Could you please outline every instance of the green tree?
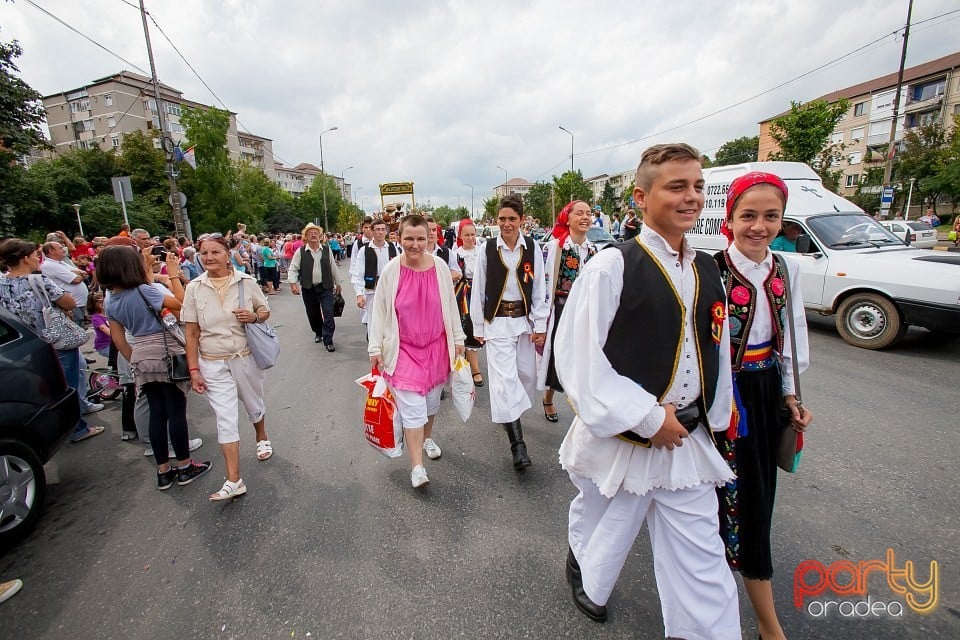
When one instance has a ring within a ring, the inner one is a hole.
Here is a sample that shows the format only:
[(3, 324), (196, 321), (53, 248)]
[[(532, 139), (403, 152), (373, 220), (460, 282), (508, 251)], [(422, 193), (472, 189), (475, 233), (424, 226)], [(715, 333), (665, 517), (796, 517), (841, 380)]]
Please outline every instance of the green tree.
[(617, 200), (613, 186), (608, 182), (607, 182), (602, 193), (599, 203), (604, 212), (611, 216), (617, 209)]
[(492, 196), (484, 201), (483, 205), (484, 209), (484, 218), (488, 221), (495, 221), (497, 216), (500, 198), (496, 196)]
[(42, 96), (19, 77), (19, 70), (13, 60), (23, 54), (19, 43), (15, 40), (8, 43), (0, 43), (0, 232), (12, 234), (26, 230), (34, 224), (34, 218), (23, 204), (33, 199), (25, 182), (27, 170), (17, 160), (34, 149), (48, 146), (42, 134), (44, 115), (42, 104)]
[(19, 70), (13, 60), (22, 55), (22, 49), (15, 39), (8, 43), (0, 43), (0, 153), (7, 154), (7, 161), (26, 155), (32, 148), (42, 148), (48, 146), (42, 132), (45, 115), (42, 104), (42, 95), (17, 76)]
[[(112, 194), (102, 194), (82, 199), (79, 203), (85, 232), (88, 237), (99, 235), (108, 236), (115, 235), (123, 221), (121, 204), (114, 200)], [(145, 196), (136, 195), (132, 201), (127, 203), (127, 215), (132, 228), (144, 228), (155, 234), (166, 235), (174, 230), (173, 221), (168, 204), (158, 205)]]
[(150, 135), (138, 130), (124, 135), (118, 165), (119, 175), (129, 175), (134, 195), (142, 197), (156, 205), (168, 207), (169, 189), (165, 166), (166, 162), (163, 151), (154, 146), (155, 135)]
[(816, 100), (808, 103), (792, 102), (790, 111), (774, 120), (770, 126), (770, 134), (778, 146), (778, 151), (770, 155), (771, 160), (793, 161), (808, 164), (816, 171), (828, 189), (836, 192), (843, 172), (831, 168), (841, 155), (845, 146), (841, 143), (831, 144), (830, 139), (836, 125), (848, 109), (849, 103), (845, 98), (835, 103), (831, 104), (823, 100)]
[(299, 216), (307, 220), (319, 220), (320, 227), (324, 225), (324, 193), (325, 191), (327, 217), (331, 231), (341, 230), (338, 222), (338, 218), (343, 198), (334, 178), (328, 175), (317, 174), (309, 187), (297, 200)]
[(941, 192), (942, 182), (937, 179), (941, 171), (943, 157), (947, 141), (945, 133), (939, 124), (936, 123), (910, 129), (904, 135), (900, 150), (895, 156), (893, 168), (893, 182), (899, 182), (902, 190), (907, 189), (911, 178), (915, 179), (913, 198), (913, 202), (918, 203), (922, 201), (935, 203)]
[(345, 233), (351, 231), (355, 231), (359, 230), (364, 214), (362, 210), (358, 205), (344, 201), (341, 205), (338, 218), (338, 231)]
[(553, 177), (557, 207), (559, 210), (564, 205), (572, 200), (583, 200), (587, 202), (591, 201), (593, 197), (592, 187), (583, 180), (582, 172), (578, 170), (576, 173), (568, 171), (558, 177)]
[(537, 182), (524, 196), (524, 207), (525, 213), (542, 222), (554, 220), (554, 207), (556, 203), (556, 199), (553, 184), (544, 182)]
[(226, 145), (231, 116), (228, 111), (215, 108), (197, 108), (183, 107), (181, 122), (185, 128), (189, 146), (194, 146), (197, 166), (192, 186), (193, 190), (190, 207), (194, 233), (226, 230), (235, 228), (236, 222), (244, 222), (239, 216), (234, 188), (236, 170), (231, 163)]
[(724, 143), (718, 150), (713, 161), (713, 166), (723, 166), (727, 165), (754, 162), (758, 160), (759, 142), (759, 136), (743, 136)]
[(936, 174), (925, 180), (929, 188), (948, 197), (955, 210), (960, 202), (960, 116), (954, 116), (953, 126), (946, 138), (946, 143), (940, 152), (936, 165)]
[(635, 180), (631, 180), (631, 181), (624, 190), (621, 196), (621, 207), (624, 211), (630, 207), (636, 207), (633, 198), (633, 192), (635, 188)]

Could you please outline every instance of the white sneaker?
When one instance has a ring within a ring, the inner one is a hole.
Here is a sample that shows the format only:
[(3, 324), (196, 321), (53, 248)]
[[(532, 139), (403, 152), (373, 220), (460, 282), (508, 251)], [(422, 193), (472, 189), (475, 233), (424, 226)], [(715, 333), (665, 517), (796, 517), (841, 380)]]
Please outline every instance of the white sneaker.
[(436, 444), (434, 440), (430, 438), (424, 440), (423, 448), (427, 455), (429, 459), (434, 460), (439, 459), (442, 454), (440, 447)]
[(411, 472), (411, 482), (414, 489), (429, 484), (429, 479), (424, 467), (421, 465), (416, 465)]
[(101, 403), (87, 403), (83, 411), (83, 415), (87, 415), (91, 413), (99, 412), (105, 408), (105, 405)]
[[(197, 438), (189, 439), (189, 451), (193, 451), (202, 446), (203, 442), (202, 438)], [(153, 455), (153, 451), (151, 447), (147, 446), (144, 451), (144, 456), (149, 457)], [(175, 458), (175, 453), (171, 445), (168, 449), (168, 455), (171, 459)]]

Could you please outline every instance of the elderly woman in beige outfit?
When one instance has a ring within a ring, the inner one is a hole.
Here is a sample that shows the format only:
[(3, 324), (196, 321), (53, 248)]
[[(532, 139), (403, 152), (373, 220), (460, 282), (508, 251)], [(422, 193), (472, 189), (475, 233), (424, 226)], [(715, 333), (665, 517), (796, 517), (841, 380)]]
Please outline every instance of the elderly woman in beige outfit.
[(239, 452), (239, 402), (243, 404), (256, 432), (257, 460), (264, 461), (273, 455), (272, 446), (265, 429), (264, 372), (258, 368), (250, 353), (243, 324), (266, 321), (271, 313), (263, 292), (253, 277), (231, 268), (228, 245), (220, 236), (203, 239), (199, 244), (199, 255), (206, 272), (188, 284), (180, 317), (185, 324), (186, 350), (193, 391), (205, 395), (216, 415), (218, 435), (227, 470), (227, 477), (221, 489), (209, 496), (211, 501), (226, 500), (246, 493), (247, 489), (240, 475)]

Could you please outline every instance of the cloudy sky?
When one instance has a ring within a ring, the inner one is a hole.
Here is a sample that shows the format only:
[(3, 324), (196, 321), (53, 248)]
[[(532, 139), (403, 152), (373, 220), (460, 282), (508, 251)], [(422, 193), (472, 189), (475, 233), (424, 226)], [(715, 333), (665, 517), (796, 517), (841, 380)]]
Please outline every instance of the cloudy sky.
[[(897, 70), (907, 0), (740, 0), (513, 1), (485, 0), (146, 0), (147, 10), (194, 69), (250, 132), (273, 139), (275, 156), (289, 166), (304, 162), (320, 165), (318, 134), (331, 126), (339, 129), (323, 136), (325, 169), (334, 175), (343, 171), (368, 210), (375, 208), (379, 182), (414, 180), (418, 201), (469, 207), (473, 184), (476, 209), (504, 177), (502, 166), (513, 177), (544, 181), (568, 168), (571, 138), (559, 125), (574, 133), (575, 165), (586, 177), (634, 168), (644, 148), (658, 142), (687, 141), (711, 156), (724, 141), (758, 132), (758, 121), (788, 109), (791, 100), (805, 100)], [(18, 63), (24, 79), (44, 95), (69, 89), (124, 69), (137, 70), (32, 6), (39, 5), (78, 31), (142, 69), (149, 70), (137, 0), (16, 0), (0, 4), (0, 40), (18, 39), (25, 50)], [(907, 63), (912, 66), (960, 50), (960, 12), (955, 0), (915, 0)], [(194, 101), (219, 103), (151, 23), (151, 34), (159, 77)]]

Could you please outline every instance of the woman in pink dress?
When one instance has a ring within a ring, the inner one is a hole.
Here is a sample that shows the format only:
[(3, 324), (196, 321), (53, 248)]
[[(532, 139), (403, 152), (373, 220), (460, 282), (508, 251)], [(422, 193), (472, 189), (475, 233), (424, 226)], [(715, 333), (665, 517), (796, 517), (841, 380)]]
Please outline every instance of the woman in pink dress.
[(388, 383), (400, 415), (411, 466), (411, 484), (416, 488), (426, 485), (429, 481), (423, 462), (423, 452), (431, 459), (440, 459), (441, 450), (432, 437), (434, 418), (439, 406), (441, 392), (456, 358), (464, 353), (465, 336), (461, 325), (449, 269), (445, 262), (426, 251), (428, 231), (427, 221), (421, 215), (408, 215), (400, 222), (400, 237), (403, 253), (388, 263), (380, 276), (372, 303), (368, 352), (372, 366), (380, 370)]

